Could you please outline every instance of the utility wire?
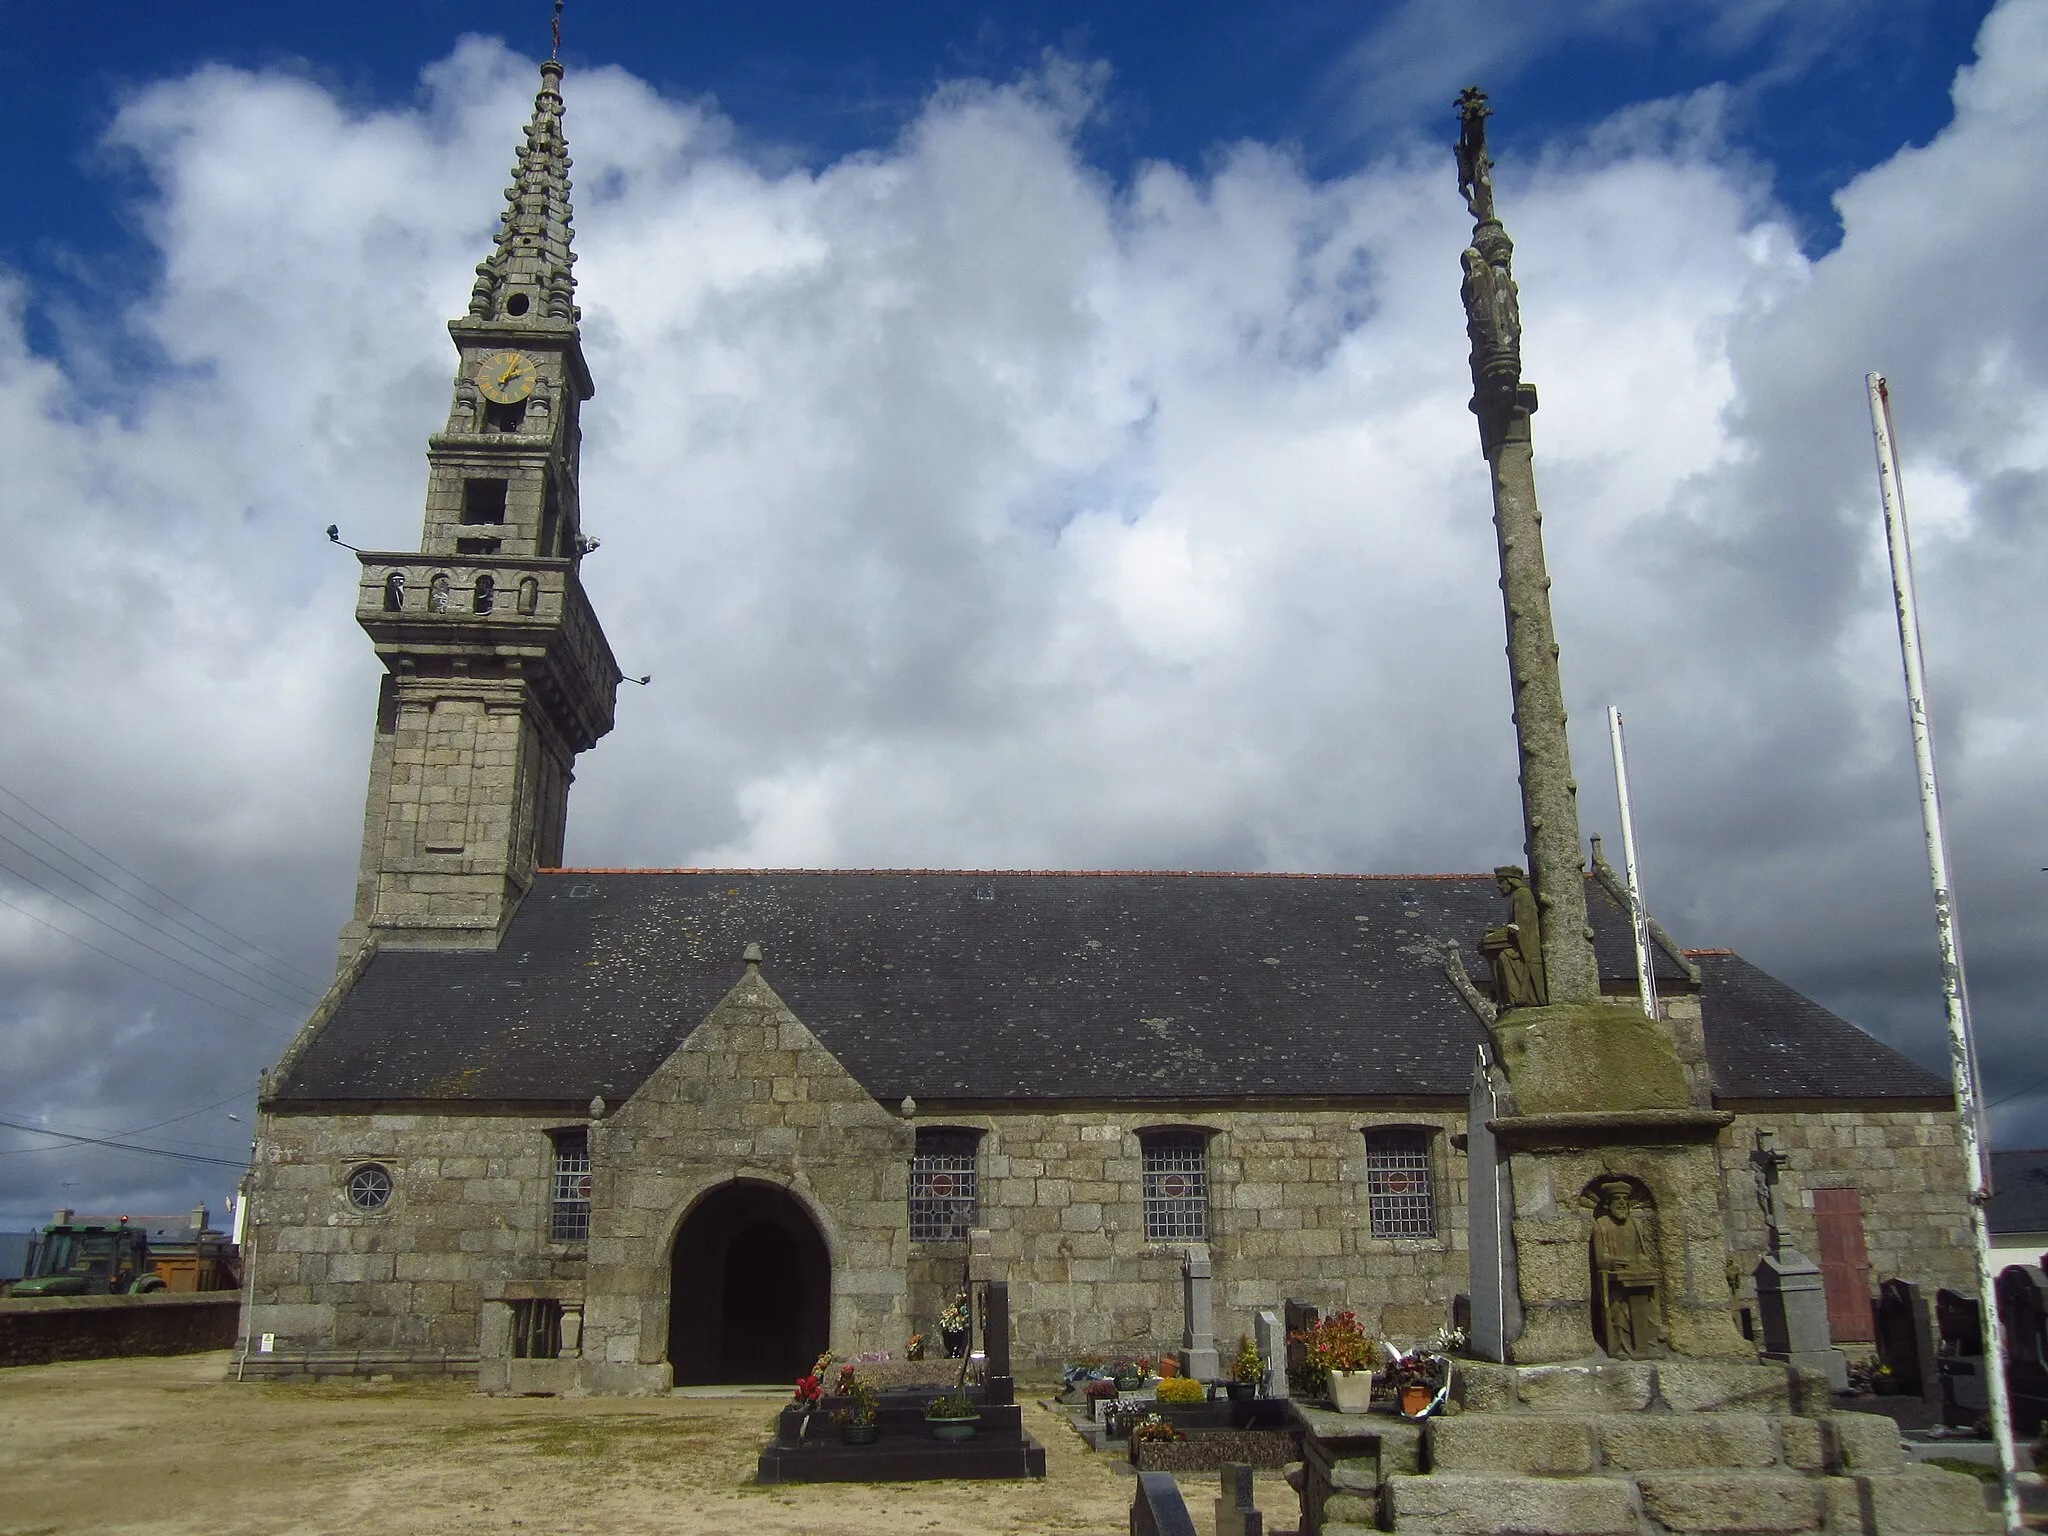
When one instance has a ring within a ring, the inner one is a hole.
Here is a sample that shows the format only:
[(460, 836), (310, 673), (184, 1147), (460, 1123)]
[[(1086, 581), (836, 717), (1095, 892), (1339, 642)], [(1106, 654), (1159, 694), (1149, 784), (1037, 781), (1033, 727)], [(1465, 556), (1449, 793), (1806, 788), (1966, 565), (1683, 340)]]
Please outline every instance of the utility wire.
[(266, 1029), (272, 1027), (272, 1021), (256, 1017), (222, 1005), (215, 999), (209, 998), (150, 972), (125, 957), (102, 948), (1, 895), (0, 904), (5, 906), (93, 952), (124, 966), (151, 981), (187, 996), (228, 1017), (237, 1018)]
[(107, 1147), (117, 1150), (236, 1168), (246, 1168), (247, 1161), (222, 1158), (126, 1143), (110, 1139), (54, 1131), (10, 1120), (0, 1119), (0, 1126), (30, 1133), (53, 1137), (69, 1142)]
[[(301, 992), (309, 985), (275, 968), (259, 965), (229, 946), (182, 921), (177, 916), (125, 890), (0, 807), (0, 818), (53, 852), (63, 865), (1, 833), (0, 840), (52, 871), (97, 900), (113, 907), (178, 945), (190, 949), (211, 964), (234, 968), (236, 974), (265, 987), (289, 995)], [(224, 961), (205, 953), (170, 931), (172, 927), (227, 957)], [(84, 870), (89, 879), (108, 889), (100, 890), (82, 880), (66, 865)]]
[[(275, 999), (262, 997), (201, 971), (193, 965), (114, 925), (104, 918), (79, 906), (64, 896), (0, 860), (0, 868), (69, 909), (111, 931), (135, 945), (170, 962), (207, 983), (265, 1008), (289, 1010), (303, 1005), (291, 1001), (282, 1005)], [(0, 843), (7, 840), (1, 835)]]
[(0, 783), (0, 793), (67, 838), (146, 889), (172, 903), (205, 925), (251, 951), (261, 955), (320, 990), (324, 990), (327, 983), (211, 919), (170, 893), (155, 885), (32, 805), (16, 792)]
[[(97, 1133), (116, 1138), (140, 1134), (189, 1119), (235, 1102), (252, 1092), (260, 1085), (252, 1082), (235, 1093), (209, 1104), (157, 1122), (115, 1131), (106, 1131)], [(0, 1148), (0, 1156), (47, 1150), (47, 1148), (18, 1148)], [(9, 1111), (16, 1115), (28, 1113), (27, 1111)], [(79, 1134), (88, 1134), (82, 1130)]]

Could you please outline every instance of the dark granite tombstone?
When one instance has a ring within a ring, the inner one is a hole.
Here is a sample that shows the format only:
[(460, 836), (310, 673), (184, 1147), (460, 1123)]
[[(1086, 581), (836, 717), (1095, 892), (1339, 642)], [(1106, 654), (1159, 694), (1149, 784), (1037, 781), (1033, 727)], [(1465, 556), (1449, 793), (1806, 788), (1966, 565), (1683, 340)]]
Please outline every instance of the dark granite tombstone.
[(2048, 1412), (2048, 1277), (2039, 1266), (2015, 1265), (2002, 1270), (1996, 1281), (1996, 1296), (2005, 1335), (2006, 1383), (2014, 1433), (2021, 1436), (2037, 1435)]
[(1936, 1292), (1935, 1313), (1940, 1342), (1937, 1363), (1942, 1389), (1942, 1422), (1948, 1426), (1970, 1426), (1988, 1412), (1988, 1393), (1984, 1372), (1985, 1363), (1981, 1312), (1976, 1299), (1945, 1288)]
[(1932, 1402), (1939, 1400), (1939, 1377), (1934, 1365), (1935, 1341), (1931, 1313), (1916, 1283), (1896, 1278), (1882, 1282), (1876, 1312), (1877, 1349), (1881, 1362), (1889, 1368), (1898, 1393)]

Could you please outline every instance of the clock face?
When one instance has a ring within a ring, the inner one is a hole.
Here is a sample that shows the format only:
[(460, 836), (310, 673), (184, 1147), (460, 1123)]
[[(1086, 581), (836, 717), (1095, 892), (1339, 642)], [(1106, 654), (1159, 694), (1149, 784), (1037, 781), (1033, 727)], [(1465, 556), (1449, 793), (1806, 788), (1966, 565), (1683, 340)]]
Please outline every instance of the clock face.
[(477, 364), (476, 378), (479, 389), (486, 398), (495, 404), (512, 404), (527, 399), (534, 390), (538, 374), (535, 360), (520, 352), (507, 350), (485, 354)]

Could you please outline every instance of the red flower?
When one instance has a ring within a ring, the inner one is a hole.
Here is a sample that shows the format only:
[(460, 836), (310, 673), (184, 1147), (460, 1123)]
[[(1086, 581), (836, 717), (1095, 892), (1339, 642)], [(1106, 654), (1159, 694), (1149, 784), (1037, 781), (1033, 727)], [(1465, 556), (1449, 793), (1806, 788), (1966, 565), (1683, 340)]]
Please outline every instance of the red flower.
[(796, 1382), (794, 1400), (807, 1406), (814, 1407), (818, 1404), (822, 1396), (822, 1386), (816, 1375), (807, 1375)]

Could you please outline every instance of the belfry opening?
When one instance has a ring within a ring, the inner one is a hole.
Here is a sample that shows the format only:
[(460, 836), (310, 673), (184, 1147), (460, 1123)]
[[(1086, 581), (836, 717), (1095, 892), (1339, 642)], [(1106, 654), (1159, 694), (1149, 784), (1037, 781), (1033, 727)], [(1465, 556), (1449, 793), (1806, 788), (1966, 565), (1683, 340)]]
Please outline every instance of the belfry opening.
[(671, 1255), (669, 1356), (676, 1385), (788, 1382), (806, 1373), (830, 1340), (830, 1257), (822, 1235), (804, 1207), (784, 1190), (767, 1183), (737, 1180), (714, 1190), (697, 1203), (678, 1229)]

